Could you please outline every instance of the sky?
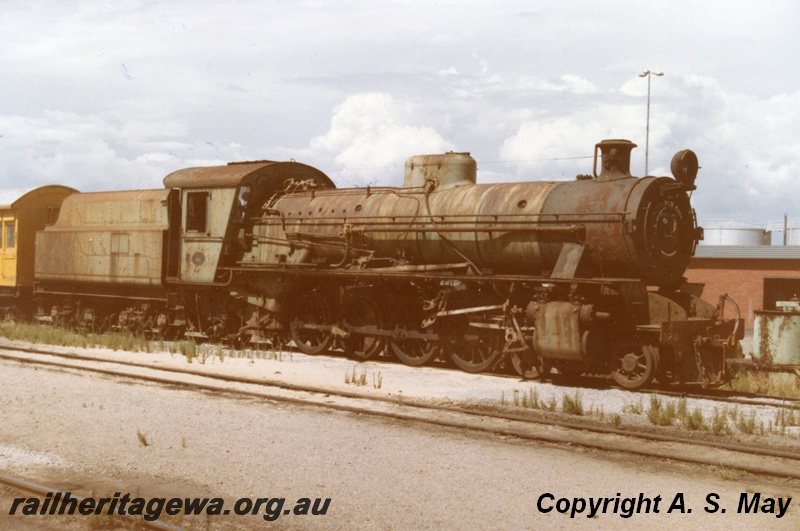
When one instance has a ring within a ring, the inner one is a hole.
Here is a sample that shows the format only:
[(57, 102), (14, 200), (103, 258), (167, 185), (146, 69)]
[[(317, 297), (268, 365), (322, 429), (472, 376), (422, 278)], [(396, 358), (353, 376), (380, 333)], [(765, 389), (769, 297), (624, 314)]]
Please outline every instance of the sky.
[(478, 182), (566, 180), (591, 172), (594, 144), (605, 138), (627, 138), (638, 144), (632, 156), (632, 174), (645, 174), (648, 80), (638, 75), (647, 70), (665, 73), (650, 78), (648, 174), (668, 176), (671, 157), (684, 148), (697, 152), (701, 167), (692, 201), (701, 223), (736, 221), (756, 225), (782, 223), (784, 214), (800, 228), (800, 180), (796, 177), (800, 147), (800, 4), (794, 0), (656, 1), (456, 1), (263, 1), (74, 1), (0, 0), (0, 189), (62, 184), (84, 191), (160, 188), (164, 177), (177, 169), (247, 160), (296, 160), (322, 169), (339, 186), (402, 185), (404, 160), (415, 154), (467, 151), (478, 161)]

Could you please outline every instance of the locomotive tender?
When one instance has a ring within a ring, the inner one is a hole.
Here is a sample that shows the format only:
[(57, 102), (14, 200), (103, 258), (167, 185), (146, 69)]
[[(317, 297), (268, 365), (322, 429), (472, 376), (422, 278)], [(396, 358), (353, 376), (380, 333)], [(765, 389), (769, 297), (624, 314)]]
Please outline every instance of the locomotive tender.
[(466, 153), (416, 156), (406, 161), (404, 186), (339, 189), (320, 170), (294, 162), (252, 162), (179, 170), (164, 178), (165, 189), (75, 194), (64, 199), (58, 221), (36, 235), (35, 288), (42, 318), (214, 339), (233, 338), (243, 341), (292, 341), (303, 353), (318, 354), (337, 347), (358, 360), (386, 354), (415, 367), (440, 357), (469, 372), (482, 372), (508, 362), (521, 376), (534, 379), (553, 368), (566, 373), (610, 373), (617, 383), (635, 389), (653, 380), (719, 385), (727, 380), (726, 359), (737, 356), (743, 328), (739, 319), (724, 319), (724, 299), (716, 306), (699, 299), (703, 286), (688, 285), (682, 275), (702, 234), (689, 201), (699, 164), (693, 151), (680, 151), (672, 160), (673, 177), (630, 176), (630, 152), (636, 145), (626, 140), (604, 140), (596, 145), (593, 175), (579, 175), (574, 181), (476, 184), (476, 161)]

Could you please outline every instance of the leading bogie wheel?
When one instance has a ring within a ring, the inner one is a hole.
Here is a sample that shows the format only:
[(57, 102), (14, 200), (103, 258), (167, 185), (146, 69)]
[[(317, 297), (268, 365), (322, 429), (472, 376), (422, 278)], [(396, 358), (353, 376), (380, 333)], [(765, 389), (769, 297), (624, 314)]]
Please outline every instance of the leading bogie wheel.
[(637, 389), (648, 385), (656, 375), (658, 370), (658, 349), (654, 346), (643, 342), (638, 338), (632, 338), (622, 342), (618, 347), (613, 361), (614, 365), (611, 374), (614, 381), (622, 387), (630, 389)]
[(550, 372), (551, 368), (550, 364), (545, 359), (541, 358), (537, 355), (519, 351), (511, 352), (510, 359), (511, 363), (516, 373), (526, 380), (535, 380), (541, 378)]

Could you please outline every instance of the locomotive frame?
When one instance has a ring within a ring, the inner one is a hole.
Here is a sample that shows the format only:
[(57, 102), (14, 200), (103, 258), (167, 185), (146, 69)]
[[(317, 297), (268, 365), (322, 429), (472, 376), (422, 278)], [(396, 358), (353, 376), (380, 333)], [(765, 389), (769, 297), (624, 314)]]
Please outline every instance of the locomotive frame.
[[(412, 157), (406, 164), (405, 186), (337, 189), (323, 172), (299, 163), (265, 161), (180, 170), (165, 177), (163, 190), (78, 194), (65, 199), (58, 222), (37, 235), (36, 289), (40, 319), (141, 330), (166, 335), (280, 344), (291, 339), (300, 351), (314, 355), (336, 347), (358, 360), (388, 354), (413, 367), (442, 358), (469, 372), (482, 372), (508, 364), (525, 378), (536, 378), (554, 368), (567, 373), (609, 373), (623, 387), (639, 388), (654, 380), (718, 385), (728, 380), (726, 360), (740, 355), (741, 319), (724, 319), (724, 298), (715, 306), (700, 299), (701, 286), (687, 284), (682, 275), (702, 234), (689, 203), (698, 167), (696, 155), (687, 149), (675, 155), (673, 177), (632, 177), (629, 168), (631, 141), (609, 140), (596, 144), (593, 174), (577, 176), (576, 181), (476, 184), (474, 159), (464, 152)], [(54, 248), (67, 249), (67, 257), (50, 254)]]

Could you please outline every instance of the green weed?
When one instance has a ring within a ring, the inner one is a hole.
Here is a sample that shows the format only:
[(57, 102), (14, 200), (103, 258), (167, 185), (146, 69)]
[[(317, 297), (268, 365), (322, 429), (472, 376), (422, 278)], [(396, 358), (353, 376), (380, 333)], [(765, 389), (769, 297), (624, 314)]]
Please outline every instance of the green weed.
[(731, 389), (738, 392), (762, 394), (781, 397), (800, 397), (800, 388), (797, 377), (789, 374), (774, 374), (744, 371), (734, 375), (731, 381), (726, 386)]
[(359, 387), (367, 385), (367, 373), (364, 369), (359, 372), (357, 366), (353, 366), (352, 371), (346, 371), (345, 376), (345, 384), (358, 386)]
[(711, 421), (711, 430), (714, 434), (731, 433), (731, 429), (728, 423), (728, 417), (724, 410), (721, 410), (715, 407), (714, 410), (714, 414)]
[(647, 414), (648, 418), (652, 424), (662, 426), (670, 426), (678, 417), (677, 412), (680, 408), (676, 406), (674, 401), (670, 401), (662, 402), (660, 398), (656, 395), (651, 395), (650, 400), (650, 405)]
[(584, 412), (583, 403), (578, 390), (572, 396), (565, 394), (562, 397), (562, 411), (567, 414), (582, 416)]

